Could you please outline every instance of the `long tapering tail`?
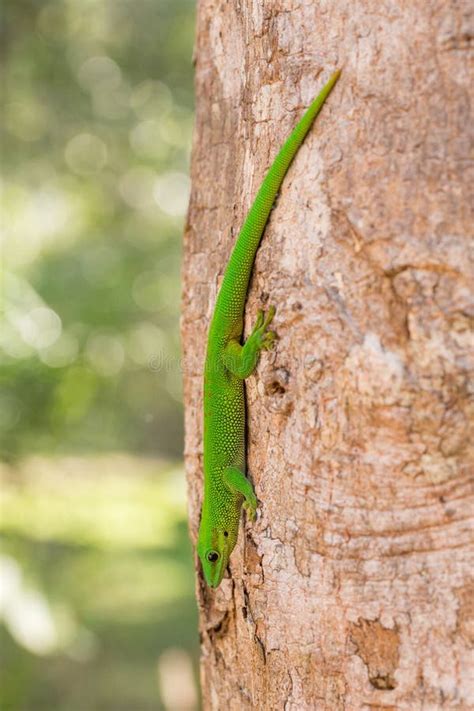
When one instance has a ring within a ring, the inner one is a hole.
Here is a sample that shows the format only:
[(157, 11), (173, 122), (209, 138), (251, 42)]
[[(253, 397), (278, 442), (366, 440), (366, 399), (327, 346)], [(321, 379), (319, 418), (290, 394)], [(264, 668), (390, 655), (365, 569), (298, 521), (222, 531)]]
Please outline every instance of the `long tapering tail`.
[[(220, 311), (220, 316), (236, 317), (242, 314), (246, 298), (248, 284), (256, 252), (271, 210), (285, 175), (293, 159), (325, 101), (340, 76), (341, 70), (337, 70), (332, 76), (309, 107), (280, 150), (265, 177), (239, 234), (228, 264), (217, 300), (216, 311)], [(241, 295), (241, 304), (235, 303)], [(236, 314), (236, 308), (240, 310), (240, 314)]]

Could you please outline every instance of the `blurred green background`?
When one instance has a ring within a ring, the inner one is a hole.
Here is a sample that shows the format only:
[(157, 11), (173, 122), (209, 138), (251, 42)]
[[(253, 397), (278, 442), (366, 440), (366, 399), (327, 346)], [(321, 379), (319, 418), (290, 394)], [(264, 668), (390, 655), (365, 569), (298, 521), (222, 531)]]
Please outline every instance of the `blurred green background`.
[(179, 340), (180, 242), (188, 195), (188, 168), (193, 116), (192, 55), (195, 7), (191, 0), (3, 0), (0, 37), (3, 96), (1, 147), (2, 259), (2, 325), (0, 335), (1, 524), (0, 587), (1, 710), (6, 711), (129, 711), (197, 709), (197, 625), (192, 558), (186, 523), (186, 490), (182, 464), (182, 406)]

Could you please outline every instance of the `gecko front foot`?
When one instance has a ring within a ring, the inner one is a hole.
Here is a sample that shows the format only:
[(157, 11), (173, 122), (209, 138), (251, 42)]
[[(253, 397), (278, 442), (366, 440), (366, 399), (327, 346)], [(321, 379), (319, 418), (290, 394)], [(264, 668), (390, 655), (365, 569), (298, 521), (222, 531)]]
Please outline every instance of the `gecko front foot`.
[(248, 339), (253, 343), (256, 350), (267, 350), (271, 349), (277, 337), (276, 332), (269, 330), (267, 330), (274, 317), (276, 310), (274, 306), (270, 306), (266, 316), (263, 310), (259, 310), (257, 314), (257, 319), (253, 329)]
[(241, 470), (237, 467), (228, 467), (224, 473), (223, 479), (225, 483), (232, 492), (240, 494), (243, 498), (243, 507), (246, 511), (247, 515), (251, 520), (255, 520), (258, 502), (251, 483), (245, 476)]

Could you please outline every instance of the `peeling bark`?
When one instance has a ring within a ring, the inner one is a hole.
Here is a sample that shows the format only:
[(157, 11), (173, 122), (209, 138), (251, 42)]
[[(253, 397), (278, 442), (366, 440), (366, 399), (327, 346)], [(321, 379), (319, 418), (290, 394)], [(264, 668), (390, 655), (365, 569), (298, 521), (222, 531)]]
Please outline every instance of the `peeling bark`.
[(474, 709), (474, 690), (468, 674), (474, 635), (472, 531), (473, 398), (472, 266), (469, 262), (472, 168), (469, 152), (469, 71), (474, 25), (467, 1), (355, 2), (340, 0), (267, 2), (200, 0), (196, 52), (197, 117), (192, 160), (192, 191), (185, 238), (183, 318), (182, 326), (185, 360), (186, 448), (192, 537), (197, 534), (202, 487), (202, 372), (208, 326), (216, 294), (235, 237), (273, 155), (334, 68), (344, 66), (343, 76), (290, 169), (258, 253), (246, 309), (247, 334), (259, 306), (275, 303), (278, 340), (275, 352), (263, 355), (255, 375), (247, 381), (248, 465), (260, 504), (258, 523), (244, 526), (231, 562), (232, 576), (215, 592), (198, 585), (202, 642), (202, 682), (205, 709), (357, 710), (362, 709)]

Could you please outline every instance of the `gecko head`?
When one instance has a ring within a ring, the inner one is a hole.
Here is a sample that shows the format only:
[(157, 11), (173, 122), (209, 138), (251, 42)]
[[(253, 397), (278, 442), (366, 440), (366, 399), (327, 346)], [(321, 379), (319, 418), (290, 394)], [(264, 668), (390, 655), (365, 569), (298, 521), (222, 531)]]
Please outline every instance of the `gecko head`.
[(221, 582), (228, 564), (233, 547), (230, 542), (229, 532), (223, 529), (215, 528), (205, 531), (202, 526), (199, 533), (197, 549), (198, 555), (200, 559), (205, 580), (208, 586), (213, 588), (217, 588)]

